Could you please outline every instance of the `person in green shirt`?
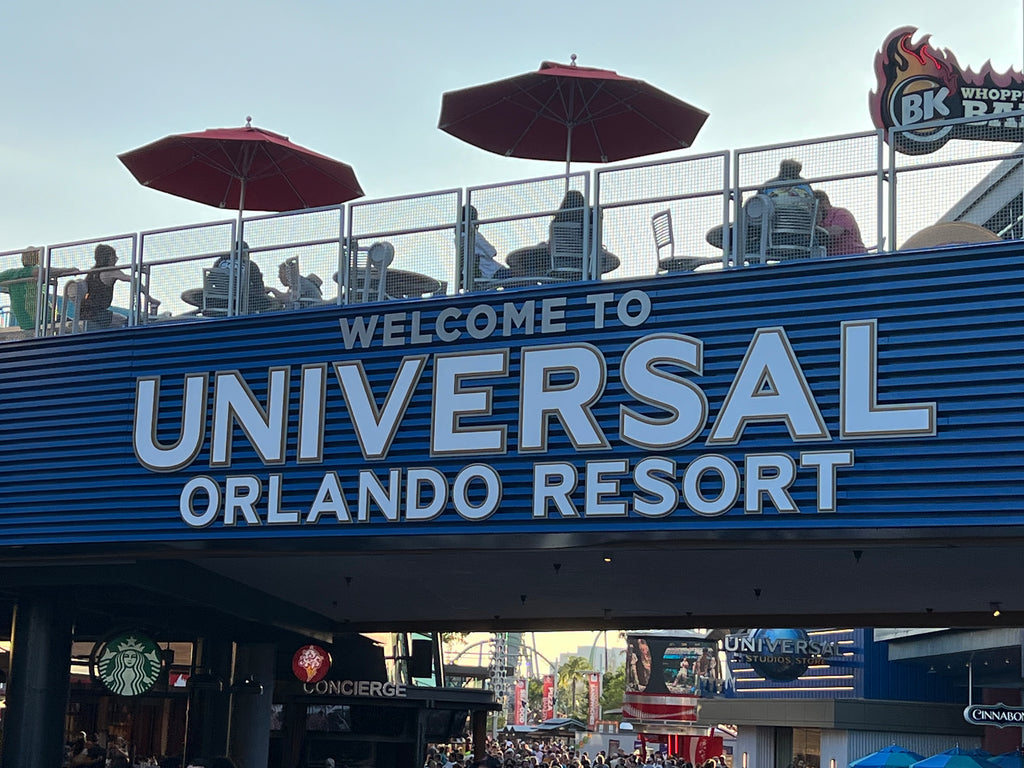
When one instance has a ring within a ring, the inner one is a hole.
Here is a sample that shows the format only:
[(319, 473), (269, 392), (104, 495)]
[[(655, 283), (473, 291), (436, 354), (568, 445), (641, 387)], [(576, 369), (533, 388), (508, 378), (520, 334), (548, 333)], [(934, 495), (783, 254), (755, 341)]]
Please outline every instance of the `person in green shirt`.
[(39, 262), (39, 250), (35, 248), (28, 248), (21, 255), (22, 266), (13, 268), (0, 272), (0, 289), (9, 294), (11, 311), (18, 325), (26, 331), (35, 328), (37, 301), (37, 289)]
[[(39, 263), (40, 259), (40, 248), (27, 248), (21, 255), (22, 266), (0, 271), (0, 290), (9, 294), (11, 311), (18, 325), (25, 331), (32, 331), (36, 328)], [(62, 269), (50, 268), (50, 276), (76, 273), (76, 269)]]

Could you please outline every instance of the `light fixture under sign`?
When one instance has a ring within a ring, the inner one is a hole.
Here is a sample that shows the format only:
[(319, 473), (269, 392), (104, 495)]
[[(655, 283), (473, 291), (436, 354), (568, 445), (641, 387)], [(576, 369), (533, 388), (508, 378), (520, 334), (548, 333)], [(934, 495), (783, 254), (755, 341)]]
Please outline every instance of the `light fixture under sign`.
[(253, 676), (245, 676), (243, 679), (233, 684), (230, 689), (232, 693), (239, 694), (245, 694), (262, 695), (264, 688), (262, 684)]

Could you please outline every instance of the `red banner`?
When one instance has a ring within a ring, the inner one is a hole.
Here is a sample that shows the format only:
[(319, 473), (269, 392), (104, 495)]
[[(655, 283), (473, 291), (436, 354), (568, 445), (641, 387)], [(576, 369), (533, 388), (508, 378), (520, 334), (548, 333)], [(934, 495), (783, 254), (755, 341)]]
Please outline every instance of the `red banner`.
[(596, 724), (600, 717), (600, 702), (601, 672), (588, 672), (589, 696), (588, 730), (593, 731), (596, 729)]
[(526, 725), (527, 698), (527, 682), (524, 678), (519, 678), (515, 681), (514, 698), (513, 725)]
[(683, 757), (694, 765), (701, 765), (707, 760), (724, 754), (723, 738), (710, 736), (679, 736), (671, 735), (667, 737), (669, 755)]
[(691, 722), (697, 721), (696, 710), (699, 697), (670, 694), (651, 694), (636, 692), (626, 692), (623, 698), (622, 715), (625, 720), (645, 722), (650, 721)]
[(545, 675), (542, 679), (542, 720), (548, 720), (554, 717), (554, 675)]

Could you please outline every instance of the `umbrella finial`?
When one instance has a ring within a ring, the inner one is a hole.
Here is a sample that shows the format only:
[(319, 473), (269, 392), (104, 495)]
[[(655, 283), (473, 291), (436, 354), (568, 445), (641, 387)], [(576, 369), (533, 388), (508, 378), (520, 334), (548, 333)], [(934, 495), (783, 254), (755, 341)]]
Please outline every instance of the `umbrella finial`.
[(570, 66), (575, 67), (576, 65), (577, 54), (573, 53), (575, 54), (571, 54), (570, 60), (571, 58)]
[(246, 128), (251, 128), (251, 123), (252, 117), (250, 116), (246, 116)]

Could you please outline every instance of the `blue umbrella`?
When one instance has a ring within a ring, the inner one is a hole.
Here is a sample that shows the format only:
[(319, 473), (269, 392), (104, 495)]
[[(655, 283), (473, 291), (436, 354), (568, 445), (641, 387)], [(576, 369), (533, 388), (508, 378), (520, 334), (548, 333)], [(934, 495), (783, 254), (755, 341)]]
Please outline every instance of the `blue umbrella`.
[(990, 762), (1003, 768), (1024, 768), (1024, 749), (1019, 748), (1011, 752), (1004, 753), (989, 759)]
[(923, 759), (923, 756), (895, 744), (877, 751), (850, 763), (850, 768), (906, 768)]
[(992, 763), (984, 758), (975, 756), (957, 747), (913, 764), (913, 768), (992, 768)]

